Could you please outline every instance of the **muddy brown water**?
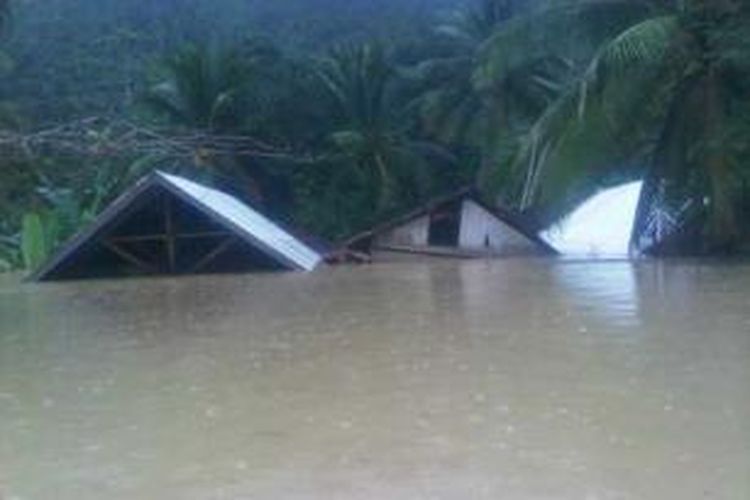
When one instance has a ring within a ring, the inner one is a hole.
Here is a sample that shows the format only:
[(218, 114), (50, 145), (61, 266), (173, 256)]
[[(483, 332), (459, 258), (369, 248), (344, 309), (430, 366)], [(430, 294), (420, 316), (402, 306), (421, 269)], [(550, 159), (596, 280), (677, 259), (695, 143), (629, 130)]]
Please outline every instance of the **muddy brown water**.
[(628, 264), (510, 260), (506, 261), (399, 263), (298, 274), (21, 285), (16, 277), (0, 277), (0, 497), (6, 500), (433, 499), (605, 500), (636, 499), (750, 499), (750, 266), (686, 262)]

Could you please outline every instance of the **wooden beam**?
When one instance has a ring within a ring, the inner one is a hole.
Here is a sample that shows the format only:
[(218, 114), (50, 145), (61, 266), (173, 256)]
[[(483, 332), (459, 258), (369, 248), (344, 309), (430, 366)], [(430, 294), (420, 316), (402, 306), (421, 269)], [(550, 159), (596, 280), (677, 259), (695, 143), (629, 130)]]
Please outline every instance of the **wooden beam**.
[(122, 236), (112, 237), (108, 238), (108, 241), (116, 243), (136, 243), (140, 242), (161, 241), (166, 241), (166, 235), (154, 235), (132, 236)]
[(114, 242), (106, 240), (102, 240), (102, 245), (123, 259), (139, 268), (143, 271), (153, 273), (158, 273), (158, 269), (154, 266), (144, 261), (130, 252), (124, 249)]
[[(157, 241), (166, 241), (169, 235), (161, 234), (155, 234), (153, 235), (125, 236), (118, 236), (109, 238), (109, 241), (119, 243), (131, 243)], [(211, 232), (181, 233), (175, 233), (175, 239), (199, 239), (220, 238), (224, 238), (232, 236), (232, 233), (224, 231), (215, 231)]]
[(235, 237), (230, 237), (219, 243), (213, 250), (212, 250), (191, 267), (189, 272), (193, 273), (198, 272), (204, 268), (232, 246), (236, 241)]
[(166, 247), (168, 268), (170, 273), (174, 273), (176, 269), (176, 254), (177, 250), (173, 212), (173, 206), (170, 193), (164, 195), (163, 207), (164, 211), (166, 238)]
[(211, 232), (184, 233), (176, 234), (177, 239), (197, 239), (220, 238), (224, 238), (233, 236), (233, 233), (225, 231), (215, 231)]
[(408, 246), (386, 245), (378, 245), (373, 247), (373, 251), (400, 253), (416, 255), (422, 255), (434, 257), (440, 257), (462, 259), (473, 259), (490, 257), (498, 255), (482, 250), (465, 249), (448, 247), (426, 246)]

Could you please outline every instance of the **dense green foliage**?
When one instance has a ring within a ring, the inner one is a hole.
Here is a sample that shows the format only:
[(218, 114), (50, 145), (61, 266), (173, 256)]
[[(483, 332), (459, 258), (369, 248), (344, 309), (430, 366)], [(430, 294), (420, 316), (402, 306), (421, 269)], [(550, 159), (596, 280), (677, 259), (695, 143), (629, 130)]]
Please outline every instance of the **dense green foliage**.
[(690, 236), (678, 249), (694, 252), (741, 249), (747, 239), (749, 127), (744, 119), (750, 87), (750, 8), (740, 0), (423, 0), (367, 2), (348, 0), (212, 0), (47, 0), (43, 2), (0, 2), (3, 39), (0, 57), (0, 128), (19, 137), (91, 116), (124, 121), (174, 147), (136, 147), (116, 151), (101, 147), (118, 129), (92, 127), (73, 141), (87, 143), (77, 149), (50, 140), (33, 149), (20, 139), (7, 142), (0, 168), (0, 269), (35, 265), (134, 179), (153, 168), (181, 171), (249, 198), (309, 232), (337, 240), (430, 197), (469, 183), (477, 183), (490, 198), (517, 206), (551, 223), (595, 189), (631, 179), (646, 179), (635, 244), (651, 244), (656, 216), (669, 217), (672, 232)]
[[(626, 178), (646, 178), (646, 182), (634, 243), (650, 242), (656, 215), (666, 216), (678, 230), (689, 236), (675, 250), (697, 252), (733, 251), (739, 249), (747, 238), (747, 229), (743, 225), (743, 215), (747, 213), (747, 177), (750, 172), (748, 149), (750, 128), (745, 117), (750, 87), (748, 40), (750, 33), (750, 4), (735, 0), (632, 1), (562, 3), (520, 19), (496, 33), (489, 45), (485, 78), (493, 82), (509, 74), (508, 55), (521, 50), (527, 53), (543, 53), (555, 57), (579, 57), (570, 64), (577, 69), (554, 100), (529, 128), (516, 161), (517, 171), (525, 176), (521, 204), (544, 209), (553, 217), (604, 182)], [(529, 26), (541, 27), (542, 36), (529, 39)], [(559, 43), (564, 35), (577, 42), (573, 49)]]

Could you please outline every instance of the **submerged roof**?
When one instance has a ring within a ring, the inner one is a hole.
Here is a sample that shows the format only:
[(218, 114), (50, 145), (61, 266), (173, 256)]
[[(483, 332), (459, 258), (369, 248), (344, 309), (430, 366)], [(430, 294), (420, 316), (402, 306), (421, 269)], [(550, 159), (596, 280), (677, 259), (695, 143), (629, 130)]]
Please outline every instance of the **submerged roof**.
[(566, 256), (592, 258), (625, 258), (629, 256), (637, 209), (644, 183), (638, 181), (603, 190), (584, 202), (559, 223), (554, 225), (541, 235)]
[(75, 257), (79, 251), (89, 244), (105, 236), (109, 228), (115, 224), (155, 188), (160, 188), (191, 207), (238, 239), (247, 243), (274, 261), (281, 267), (291, 270), (310, 271), (316, 268), (323, 260), (322, 256), (305, 243), (253, 208), (227, 193), (208, 187), (178, 176), (156, 171), (140, 180), (117, 199), (97, 217), (95, 221), (67, 243), (43, 266), (32, 275), (32, 280), (43, 280), (48, 279)]
[(344, 246), (348, 248), (356, 245), (361, 242), (409, 223), (442, 208), (446, 205), (465, 200), (471, 200), (495, 217), (537, 245), (545, 252), (552, 254), (559, 253), (553, 247), (538, 234), (533, 225), (521, 214), (508, 208), (499, 206), (492, 206), (484, 202), (474, 187), (465, 187), (457, 191), (442, 197), (434, 199), (426, 203), (418, 209), (379, 225), (372, 229), (356, 235), (345, 242)]
[(260, 213), (236, 198), (218, 190), (207, 187), (181, 177), (157, 171), (157, 175), (208, 210), (212, 211), (219, 218), (232, 225), (238, 230), (242, 232), (255, 243), (260, 243), (268, 247), (268, 250), (281, 256), (286, 260), (303, 270), (312, 270), (321, 262), (322, 257), (300, 240)]

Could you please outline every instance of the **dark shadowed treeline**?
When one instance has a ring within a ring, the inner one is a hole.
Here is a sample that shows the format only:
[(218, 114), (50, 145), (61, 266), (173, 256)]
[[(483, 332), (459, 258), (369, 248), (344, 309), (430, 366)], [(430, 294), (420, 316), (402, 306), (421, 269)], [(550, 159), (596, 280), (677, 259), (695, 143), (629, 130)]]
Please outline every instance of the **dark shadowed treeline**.
[(3, 82), (3, 87), (40, 119), (52, 120), (82, 113), (119, 112), (131, 102), (151, 63), (158, 57), (187, 43), (235, 45), (252, 38), (266, 38), (285, 50), (303, 54), (315, 53), (337, 43), (375, 39), (403, 39), (427, 31), (430, 18), (443, 9), (456, 7), (454, 0), (359, 1), (333, 0), (287, 0), (280, 2), (265, 0), (49, 0), (19, 2), (14, 8), (14, 29), (6, 48), (15, 59), (14, 79)]

